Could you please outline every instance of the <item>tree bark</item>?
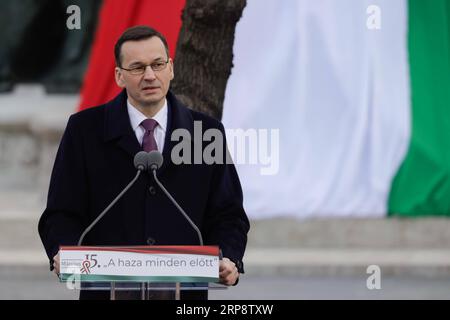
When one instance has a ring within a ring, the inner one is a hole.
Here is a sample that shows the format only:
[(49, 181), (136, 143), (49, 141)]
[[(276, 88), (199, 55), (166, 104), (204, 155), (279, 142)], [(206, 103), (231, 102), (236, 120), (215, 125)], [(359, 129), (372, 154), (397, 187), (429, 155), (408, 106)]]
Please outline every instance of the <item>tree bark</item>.
[(223, 109), (223, 104), (226, 86), (232, 67), (234, 35), (236, 24), (242, 15), (243, 10), (246, 4), (246, 0), (187, 0), (182, 17), (183, 22), (177, 45), (174, 69), (175, 77), (172, 83), (172, 90), (180, 100), (192, 109), (206, 113), (221, 120)]

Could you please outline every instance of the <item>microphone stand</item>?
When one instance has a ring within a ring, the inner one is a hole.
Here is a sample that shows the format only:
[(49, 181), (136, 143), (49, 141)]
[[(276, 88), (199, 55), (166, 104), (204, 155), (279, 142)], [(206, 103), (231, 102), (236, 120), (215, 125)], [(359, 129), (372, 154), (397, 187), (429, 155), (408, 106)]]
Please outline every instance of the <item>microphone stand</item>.
[[(122, 191), (99, 215), (83, 232), (80, 237), (77, 245), (80, 247), (86, 235), (103, 217), (116, 203), (131, 187), (136, 181), (139, 177), (142, 172), (143, 171), (148, 169), (147, 164), (147, 158), (148, 156), (146, 152), (142, 151), (136, 154), (134, 158), (134, 164), (136, 169), (138, 170), (134, 178)], [(115, 301), (116, 297), (115, 290), (116, 289), (115, 282), (111, 282), (110, 293), (110, 299)]]
[(109, 206), (105, 208), (102, 212), (85, 230), (80, 237), (77, 246), (81, 246), (83, 240), (86, 235), (96, 224), (110, 209), (126, 192), (133, 185), (140, 175), (142, 171), (140, 170), (139, 169), (135, 177), (117, 197), (111, 202)]
[[(150, 169), (152, 170), (153, 176), (156, 182), (161, 189), (176, 207), (183, 215), (192, 227), (197, 233), (199, 240), (200, 245), (203, 246), (203, 239), (200, 231), (193, 221), (190, 218), (176, 201), (166, 189), (162, 184), (157, 177), (156, 173), (157, 165), (152, 164), (154, 165), (150, 165)], [(175, 286), (175, 300), (180, 300), (181, 298), (181, 283), (176, 281)]]
[(154, 179), (166, 195), (176, 207), (183, 215), (188, 222), (189, 222), (192, 227), (197, 233), (199, 240), (200, 245), (203, 246), (203, 239), (200, 231), (196, 225), (195, 224), (171, 195), (162, 184), (159, 180), (156, 175), (156, 169), (153, 164), (151, 167)]

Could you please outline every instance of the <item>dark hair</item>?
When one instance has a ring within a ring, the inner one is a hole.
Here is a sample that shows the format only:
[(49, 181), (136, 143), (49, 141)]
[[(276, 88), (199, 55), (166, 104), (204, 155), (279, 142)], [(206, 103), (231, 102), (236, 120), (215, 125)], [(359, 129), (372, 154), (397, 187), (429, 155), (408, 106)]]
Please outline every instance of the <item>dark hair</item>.
[(121, 48), (123, 44), (127, 41), (135, 41), (144, 40), (155, 36), (159, 38), (163, 42), (168, 58), (169, 56), (169, 50), (167, 42), (164, 36), (156, 30), (150, 27), (143, 25), (139, 26), (135, 26), (127, 29), (120, 37), (116, 42), (114, 50), (116, 66), (121, 67)]

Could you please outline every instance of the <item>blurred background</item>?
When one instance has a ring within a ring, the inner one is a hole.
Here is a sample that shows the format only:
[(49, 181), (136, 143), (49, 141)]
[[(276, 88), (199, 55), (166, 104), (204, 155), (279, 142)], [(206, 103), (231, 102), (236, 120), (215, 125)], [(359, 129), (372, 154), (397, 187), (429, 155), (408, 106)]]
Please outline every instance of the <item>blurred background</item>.
[[(237, 287), (210, 293), (211, 299), (450, 299), (450, 0), (235, 0), (246, 4), (237, 24), (233, 41), (233, 64), (224, 95), (222, 121), (227, 129), (269, 130), (268, 136), (257, 131), (257, 146), (244, 145), (258, 151), (257, 161), (237, 163), (245, 198), (245, 208), (252, 222), (245, 260), (246, 271)], [(71, 0), (5, 0), (0, 2), (0, 239), (0, 299), (77, 299), (78, 293), (65, 287), (48, 269), (48, 261), (37, 232), (37, 222), (45, 207), (50, 174), (60, 139), (70, 114), (108, 101), (119, 92), (114, 81), (113, 45), (125, 28), (139, 24), (149, 24), (167, 36), (171, 54), (176, 60), (183, 8), (201, 3), (197, 0)], [(271, 164), (276, 168), (269, 174), (260, 173)], [(210, 1), (207, 7), (214, 7), (218, 1)], [(279, 133), (272, 139), (271, 129)]]

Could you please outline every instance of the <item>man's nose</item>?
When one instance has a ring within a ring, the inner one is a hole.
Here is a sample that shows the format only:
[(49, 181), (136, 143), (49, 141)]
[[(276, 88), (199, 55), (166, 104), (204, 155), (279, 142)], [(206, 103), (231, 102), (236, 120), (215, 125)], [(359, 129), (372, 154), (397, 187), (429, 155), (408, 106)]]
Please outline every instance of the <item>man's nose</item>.
[(152, 69), (151, 66), (147, 66), (145, 69), (144, 75), (144, 79), (148, 80), (152, 80), (156, 79), (155, 73)]

